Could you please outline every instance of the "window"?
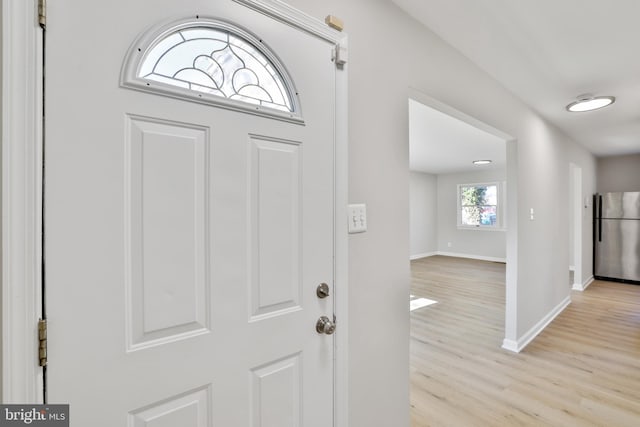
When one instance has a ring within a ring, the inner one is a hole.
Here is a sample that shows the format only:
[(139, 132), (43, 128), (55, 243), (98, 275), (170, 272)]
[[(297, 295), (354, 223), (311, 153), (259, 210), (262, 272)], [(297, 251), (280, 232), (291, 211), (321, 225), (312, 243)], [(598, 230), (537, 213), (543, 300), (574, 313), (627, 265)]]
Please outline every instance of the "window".
[(134, 45), (130, 51), (125, 64), (122, 81), (124, 86), (167, 95), (254, 111), (284, 113), (288, 117), (299, 116), (298, 106), (291, 80), (274, 54), (269, 51), (263, 41), (249, 33), (228, 23), (213, 20), (200, 19), (185, 21), (145, 34)]
[(464, 184), (458, 185), (458, 227), (487, 228), (492, 228), (496, 229), (501, 227), (502, 221), (499, 202), (500, 198), (500, 185), (497, 183), (483, 183), (479, 184)]

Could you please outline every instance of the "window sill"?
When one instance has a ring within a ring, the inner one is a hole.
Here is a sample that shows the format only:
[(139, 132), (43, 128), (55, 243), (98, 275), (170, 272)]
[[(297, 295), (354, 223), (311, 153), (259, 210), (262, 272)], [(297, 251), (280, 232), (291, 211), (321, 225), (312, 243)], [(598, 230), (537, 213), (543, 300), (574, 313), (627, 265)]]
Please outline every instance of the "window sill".
[(479, 226), (464, 226), (458, 225), (457, 228), (459, 230), (481, 231), (493, 231), (504, 232), (507, 230), (506, 227), (501, 227)]

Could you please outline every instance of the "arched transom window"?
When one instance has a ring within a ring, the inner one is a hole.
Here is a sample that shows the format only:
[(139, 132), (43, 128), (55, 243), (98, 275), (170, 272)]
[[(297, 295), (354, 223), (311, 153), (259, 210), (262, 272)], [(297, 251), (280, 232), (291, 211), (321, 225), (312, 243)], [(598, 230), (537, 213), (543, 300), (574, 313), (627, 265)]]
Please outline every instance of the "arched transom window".
[(247, 32), (226, 23), (209, 20), (198, 20), (194, 22), (184, 22), (167, 29), (148, 43), (138, 43), (130, 54), (126, 68), (135, 72), (135, 76), (124, 76), (123, 82), (125, 86), (146, 86), (147, 90), (162, 88), (164, 92), (173, 92), (178, 95), (204, 100), (226, 99), (242, 104), (249, 104), (253, 109), (264, 107), (288, 113), (298, 113), (291, 81), (275, 56), (266, 48), (262, 42)]

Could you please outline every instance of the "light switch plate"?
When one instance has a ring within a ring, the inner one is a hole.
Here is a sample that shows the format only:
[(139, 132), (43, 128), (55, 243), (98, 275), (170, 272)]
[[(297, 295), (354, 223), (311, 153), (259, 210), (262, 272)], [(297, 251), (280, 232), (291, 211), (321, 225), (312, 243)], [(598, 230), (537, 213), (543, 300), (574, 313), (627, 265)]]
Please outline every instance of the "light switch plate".
[(348, 232), (351, 234), (355, 233), (359, 233), (367, 231), (366, 204), (350, 204), (348, 207)]

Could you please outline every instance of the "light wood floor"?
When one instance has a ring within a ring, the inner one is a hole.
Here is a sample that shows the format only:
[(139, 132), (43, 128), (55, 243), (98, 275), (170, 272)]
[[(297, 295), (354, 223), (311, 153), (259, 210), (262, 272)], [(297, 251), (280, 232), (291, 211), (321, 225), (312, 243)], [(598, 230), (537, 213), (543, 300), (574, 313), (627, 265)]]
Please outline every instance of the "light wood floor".
[(412, 262), (412, 295), (437, 300), (437, 304), (411, 312), (411, 418), (413, 427), (424, 426), (605, 426), (609, 427), (640, 426), (640, 286), (596, 281), (583, 293), (572, 291), (572, 302), (554, 322), (518, 355), (500, 348), (504, 334), (504, 264), (437, 256)]

